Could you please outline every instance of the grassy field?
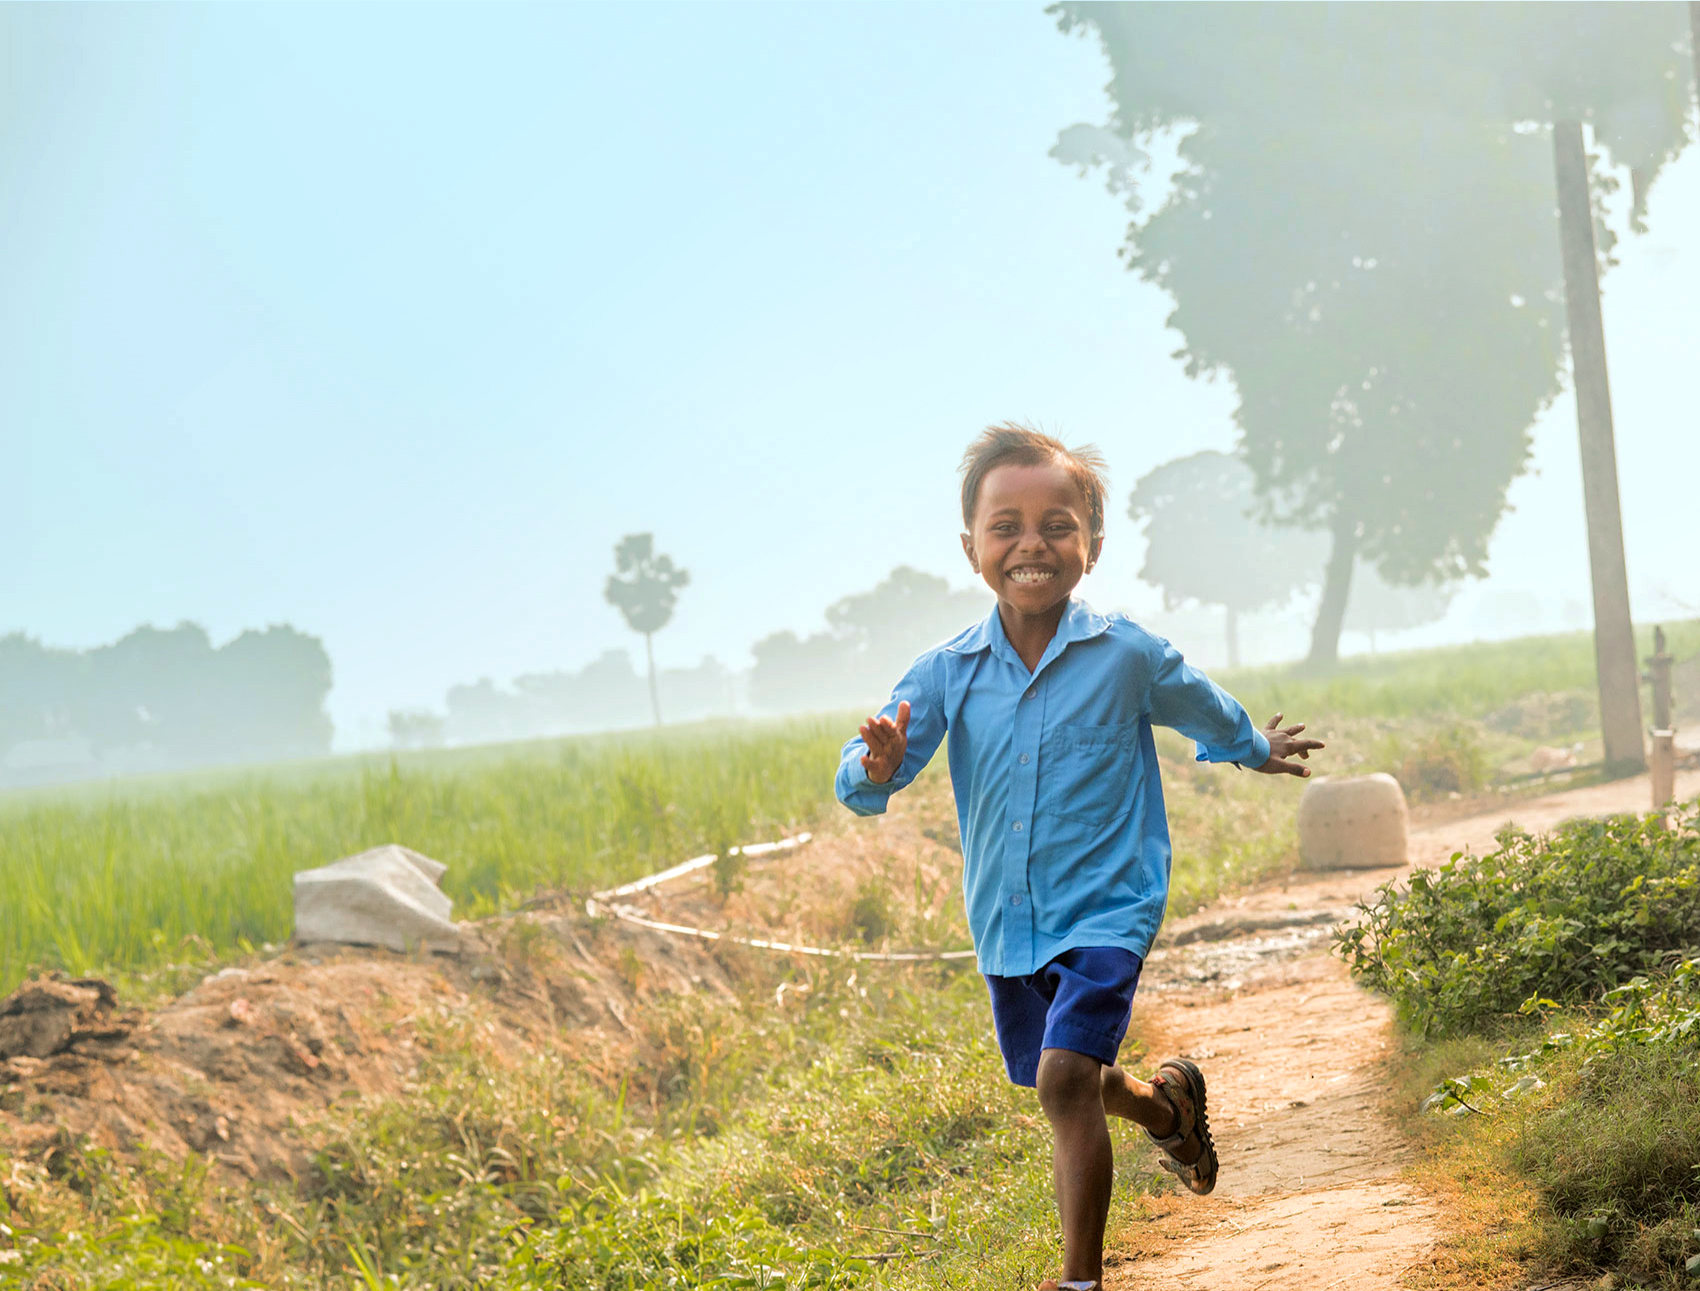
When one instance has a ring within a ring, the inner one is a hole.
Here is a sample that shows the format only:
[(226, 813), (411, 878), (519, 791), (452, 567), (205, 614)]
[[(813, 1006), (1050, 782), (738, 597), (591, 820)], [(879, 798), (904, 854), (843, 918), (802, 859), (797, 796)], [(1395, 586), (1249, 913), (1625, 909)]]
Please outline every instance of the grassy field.
[[(1595, 668), (1592, 633), (1577, 632), (1351, 658), (1327, 674), (1310, 675), (1293, 668), (1249, 669), (1217, 675), (1254, 713), (1279, 709), (1329, 722), (1343, 718), (1480, 720), (1527, 694), (1595, 693)], [(1700, 619), (1666, 623), (1667, 650), (1680, 661), (1700, 653)], [(1652, 654), (1652, 626), (1636, 630), (1637, 656), (1643, 658)]]
[[(126, 975), (283, 941), (291, 930), (291, 874), (374, 845), (401, 841), (450, 865), (445, 884), (460, 917), (477, 917), (542, 887), (584, 888), (624, 880), (688, 856), (812, 824), (831, 808), (830, 780), (851, 715), (762, 723), (722, 723), (671, 730), (319, 763), (0, 796), (0, 990), (10, 989), (31, 966)], [(1447, 728), (1486, 717), (1529, 694), (1572, 695), (1586, 711), (1592, 685), (1592, 645), (1587, 633), (1353, 659), (1325, 677), (1269, 668), (1221, 676), (1261, 722), (1276, 708), (1311, 722), (1333, 743), (1324, 770), (1404, 769), (1413, 756), (1457, 760)], [(1290, 821), (1296, 795), (1252, 777), (1194, 771), (1182, 740), (1164, 740), (1177, 854), (1175, 897), (1182, 910), (1206, 899), (1222, 886), (1277, 869), (1291, 854)], [(1484, 752), (1463, 748), (1465, 781), (1515, 750), (1515, 739), (1487, 732)], [(1700, 621), (1670, 625), (1671, 648), (1680, 658), (1700, 651)]]
[(540, 887), (585, 888), (629, 879), (703, 851), (774, 835), (814, 820), (830, 801), (830, 781), (846, 722), (821, 718), (769, 724), (709, 727), (372, 759), (351, 759), (283, 769), (12, 795), (0, 800), (0, 992), (12, 988), (30, 965), (120, 973), (287, 940), (292, 928), (292, 874), (383, 843), (402, 842), (449, 865), (444, 884), (459, 917), (475, 917)]

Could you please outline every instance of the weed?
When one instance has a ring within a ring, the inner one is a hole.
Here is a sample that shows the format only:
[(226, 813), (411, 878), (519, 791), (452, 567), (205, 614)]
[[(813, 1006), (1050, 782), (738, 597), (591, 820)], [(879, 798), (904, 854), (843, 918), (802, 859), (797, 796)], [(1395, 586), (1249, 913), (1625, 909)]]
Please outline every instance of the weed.
[(728, 845), (719, 850), (711, 867), (713, 887), (716, 896), (723, 902), (743, 889), (748, 863), (742, 852)]
[(886, 883), (876, 878), (870, 877), (859, 881), (847, 914), (847, 930), (866, 944), (879, 943), (890, 935), (895, 925), (889, 888)]
[(1384, 756), (1408, 797), (1418, 802), (1477, 793), (1488, 782), (1490, 767), (1479, 741), (1466, 726), (1452, 725), (1427, 733), (1408, 745), (1393, 737)]

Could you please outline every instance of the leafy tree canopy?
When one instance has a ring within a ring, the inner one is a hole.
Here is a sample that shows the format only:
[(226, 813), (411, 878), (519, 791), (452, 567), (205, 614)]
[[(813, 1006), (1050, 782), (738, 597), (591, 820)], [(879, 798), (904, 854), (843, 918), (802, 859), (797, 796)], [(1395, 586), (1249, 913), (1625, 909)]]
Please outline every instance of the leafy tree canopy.
[(632, 630), (647, 635), (659, 631), (670, 621), (680, 590), (689, 583), (688, 571), (676, 567), (670, 557), (655, 551), (652, 533), (626, 535), (615, 548), (616, 572), (609, 576), (605, 588), (605, 599), (618, 608)]

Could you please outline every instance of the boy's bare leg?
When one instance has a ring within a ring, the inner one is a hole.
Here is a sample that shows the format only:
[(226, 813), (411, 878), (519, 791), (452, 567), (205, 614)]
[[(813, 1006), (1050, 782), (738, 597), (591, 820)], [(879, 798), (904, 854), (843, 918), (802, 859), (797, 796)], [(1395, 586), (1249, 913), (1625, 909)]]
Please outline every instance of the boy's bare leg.
[(1041, 1053), (1037, 1081), (1038, 1096), (1054, 1133), (1053, 1177), (1064, 1239), (1062, 1280), (1102, 1281), (1103, 1239), (1113, 1182), (1113, 1151), (1105, 1117), (1103, 1065), (1091, 1057), (1065, 1049), (1046, 1049)]
[[(1101, 1068), (1101, 1094), (1104, 1111), (1108, 1114), (1133, 1121), (1160, 1139), (1175, 1132), (1177, 1115), (1172, 1104), (1151, 1085), (1128, 1074), (1118, 1065)], [(1197, 1160), (1202, 1150), (1201, 1143), (1189, 1142), (1177, 1149), (1177, 1158), (1188, 1164)]]

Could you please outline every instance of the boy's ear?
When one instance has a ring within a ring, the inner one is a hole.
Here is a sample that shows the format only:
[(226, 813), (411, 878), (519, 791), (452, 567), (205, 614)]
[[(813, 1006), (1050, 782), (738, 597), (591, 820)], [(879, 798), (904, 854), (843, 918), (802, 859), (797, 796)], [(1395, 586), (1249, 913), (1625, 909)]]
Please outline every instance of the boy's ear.
[(1103, 543), (1103, 536), (1099, 535), (1093, 538), (1090, 543), (1086, 563), (1086, 569), (1089, 573), (1100, 557)]
[(960, 536), (963, 549), (975, 574), (980, 573), (980, 565), (974, 549), (971, 537), (968, 533), (962, 533)]

